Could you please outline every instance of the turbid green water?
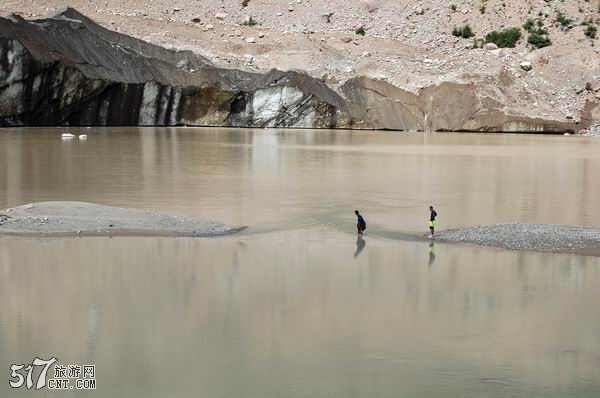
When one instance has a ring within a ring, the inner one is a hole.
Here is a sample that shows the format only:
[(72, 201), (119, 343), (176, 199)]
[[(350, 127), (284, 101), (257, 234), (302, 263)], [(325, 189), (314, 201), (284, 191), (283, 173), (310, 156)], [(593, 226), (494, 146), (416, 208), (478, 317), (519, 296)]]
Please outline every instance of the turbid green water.
[[(58, 129), (0, 130), (0, 208), (41, 200), (81, 200), (109, 205), (152, 208), (168, 212), (203, 216), (250, 227), (241, 235), (212, 239), (178, 239), (170, 238), (0, 239), (0, 396), (97, 397), (452, 397), (595, 397), (600, 396), (600, 258), (516, 252), (404, 239), (410, 234), (425, 233), (429, 203), (439, 209), (439, 229), (498, 222), (562, 223), (597, 226), (600, 215), (600, 139), (508, 135), (412, 134), (357, 132), (197, 129), (84, 129), (88, 141), (61, 141)], [(30, 363), (35, 358), (57, 357), (57, 364), (96, 364), (96, 391), (31, 391), (9, 388), (10, 365)], [(363, 210), (369, 226), (363, 241), (356, 240), (353, 209)]]

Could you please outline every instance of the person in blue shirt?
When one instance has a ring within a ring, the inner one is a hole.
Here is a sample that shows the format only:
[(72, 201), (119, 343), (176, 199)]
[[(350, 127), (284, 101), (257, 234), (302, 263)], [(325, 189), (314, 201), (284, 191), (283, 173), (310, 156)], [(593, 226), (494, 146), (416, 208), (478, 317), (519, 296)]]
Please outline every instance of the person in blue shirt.
[(357, 218), (357, 225), (358, 235), (362, 235), (363, 233), (366, 229), (366, 223), (363, 217), (359, 212), (358, 210), (355, 210), (355, 214)]

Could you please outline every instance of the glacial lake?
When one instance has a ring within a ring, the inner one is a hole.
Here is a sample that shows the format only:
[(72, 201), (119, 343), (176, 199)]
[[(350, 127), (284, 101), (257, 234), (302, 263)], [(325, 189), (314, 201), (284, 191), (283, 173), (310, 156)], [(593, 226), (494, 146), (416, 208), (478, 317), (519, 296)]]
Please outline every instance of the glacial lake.
[[(165, 128), (0, 129), (0, 209), (44, 200), (77, 200), (117, 206), (151, 208), (174, 214), (193, 215), (249, 227), (242, 234), (218, 238), (91, 238), (57, 239), (0, 238), (0, 397), (345, 397), (600, 397), (600, 258), (520, 252), (432, 242), (414, 236), (427, 234), (428, 205), (434, 205), (439, 213), (438, 230), (490, 223), (514, 222), (600, 225), (600, 139), (558, 136), (337, 131)], [(31, 363), (36, 358), (56, 358), (59, 365), (95, 365), (96, 391), (10, 388), (10, 365)], [(369, 225), (363, 240), (357, 239), (353, 210), (361, 209)], [(87, 133), (87, 140), (61, 141), (61, 132)]]

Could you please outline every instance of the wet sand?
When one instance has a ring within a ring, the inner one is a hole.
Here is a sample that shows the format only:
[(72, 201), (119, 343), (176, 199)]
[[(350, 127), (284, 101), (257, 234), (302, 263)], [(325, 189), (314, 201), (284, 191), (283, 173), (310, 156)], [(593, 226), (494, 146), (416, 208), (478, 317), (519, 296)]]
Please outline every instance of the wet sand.
[(150, 236), (207, 237), (224, 235), (238, 232), (246, 228), (226, 225), (217, 221), (200, 219), (186, 216), (169, 215), (150, 210), (106, 206), (83, 202), (61, 201), (32, 203), (0, 211), (0, 235), (47, 237), (108, 236)]

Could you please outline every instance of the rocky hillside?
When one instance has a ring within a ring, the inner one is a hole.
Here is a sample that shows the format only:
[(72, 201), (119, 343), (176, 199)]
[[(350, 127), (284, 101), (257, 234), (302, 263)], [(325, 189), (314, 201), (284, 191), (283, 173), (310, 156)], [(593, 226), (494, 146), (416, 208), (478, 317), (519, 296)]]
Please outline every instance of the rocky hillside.
[[(449, 3), (437, 1), (295, 1), (291, 3), (252, 0), (248, 1), (167, 2), (102, 2), (102, 7), (83, 0), (71, 2), (101, 24), (96, 24), (72, 9), (52, 18), (28, 20), (16, 15), (0, 20), (0, 125), (67, 124), (215, 125), (506, 131), (576, 131), (600, 120), (600, 95), (589, 84), (600, 78), (599, 41), (590, 34), (600, 17), (599, 5), (591, 1), (571, 2), (476, 1)], [(61, 2), (25, 2), (9, 0), (0, 4), (0, 14), (16, 12), (27, 19), (54, 12)], [(498, 48), (484, 39), (490, 32), (518, 26), (522, 35), (513, 48)], [(527, 44), (533, 31), (547, 42)], [(528, 33), (524, 27), (529, 18), (535, 26)], [(467, 24), (474, 36), (461, 34)]]

